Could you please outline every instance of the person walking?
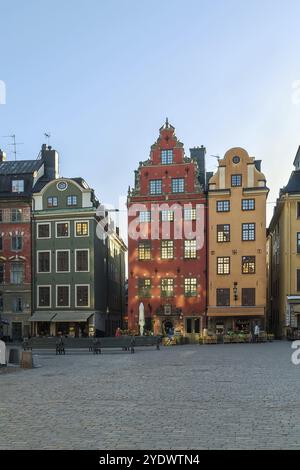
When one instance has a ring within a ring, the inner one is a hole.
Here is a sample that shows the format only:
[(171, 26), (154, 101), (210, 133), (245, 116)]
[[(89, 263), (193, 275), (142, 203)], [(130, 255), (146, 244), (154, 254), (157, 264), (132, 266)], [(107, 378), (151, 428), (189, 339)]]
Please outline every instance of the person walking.
[(256, 323), (254, 330), (254, 342), (257, 343), (258, 341), (260, 330), (260, 328), (258, 324)]

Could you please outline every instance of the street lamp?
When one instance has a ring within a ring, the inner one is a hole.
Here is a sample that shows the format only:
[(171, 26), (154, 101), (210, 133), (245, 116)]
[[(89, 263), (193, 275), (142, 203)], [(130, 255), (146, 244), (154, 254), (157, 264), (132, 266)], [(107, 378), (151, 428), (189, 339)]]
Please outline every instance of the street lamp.
[(237, 295), (238, 289), (237, 287), (238, 283), (236, 282), (234, 282), (233, 292), (234, 294), (234, 301), (237, 301), (238, 299), (238, 293)]

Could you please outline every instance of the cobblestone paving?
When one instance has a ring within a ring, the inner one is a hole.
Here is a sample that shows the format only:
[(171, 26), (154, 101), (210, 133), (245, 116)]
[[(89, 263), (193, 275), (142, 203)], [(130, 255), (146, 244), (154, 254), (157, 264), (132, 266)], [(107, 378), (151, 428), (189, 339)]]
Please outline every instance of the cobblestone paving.
[(139, 350), (133, 355), (119, 351), (105, 351), (103, 355), (96, 356), (86, 353), (76, 353), (64, 356), (43, 353), (39, 358), (42, 367), (13, 374), (0, 375), (0, 449), (221, 449), (300, 449), (300, 366), (294, 366), (291, 362), (291, 342), (277, 342), (267, 344), (246, 344), (166, 347), (158, 351), (151, 348)]

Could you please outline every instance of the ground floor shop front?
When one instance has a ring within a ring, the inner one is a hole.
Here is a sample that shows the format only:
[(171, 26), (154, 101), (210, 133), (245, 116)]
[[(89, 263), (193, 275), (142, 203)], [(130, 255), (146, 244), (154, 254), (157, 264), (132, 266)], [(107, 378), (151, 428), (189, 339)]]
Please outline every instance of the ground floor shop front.
[(237, 333), (253, 334), (256, 325), (258, 325), (261, 332), (265, 329), (265, 310), (263, 306), (259, 308), (243, 309), (236, 308), (230, 309), (227, 313), (224, 308), (223, 311), (214, 309), (208, 309), (208, 324), (207, 322), (208, 332), (218, 335), (225, 335), (232, 332)]
[(107, 313), (96, 311), (78, 311), (50, 312), (39, 311), (34, 313), (30, 319), (31, 327), (31, 336), (64, 336), (80, 338), (81, 337), (98, 337), (112, 335), (115, 330), (120, 324), (120, 320), (114, 315), (107, 315)]

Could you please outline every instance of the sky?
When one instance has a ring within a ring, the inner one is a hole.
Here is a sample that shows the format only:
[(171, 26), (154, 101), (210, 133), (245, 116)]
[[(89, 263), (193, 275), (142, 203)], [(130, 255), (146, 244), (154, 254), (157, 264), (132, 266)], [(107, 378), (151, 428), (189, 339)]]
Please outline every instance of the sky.
[[(134, 171), (140, 161), (148, 158), (150, 147), (158, 137), (158, 131), (167, 116), (176, 129), (177, 136), (184, 144), (187, 155), (190, 147), (204, 145), (207, 149), (207, 170), (216, 170), (217, 160), (210, 155), (223, 155), (230, 147), (242, 147), (261, 161), (270, 191), (268, 202), (268, 216), (269, 220), (280, 188), (286, 184), (293, 167), (292, 163), (300, 142), (300, 1), (294, 0), (67, 0), (0, 0), (1, 35), (0, 40), (0, 101), (5, 83), (6, 104), (0, 104), (0, 147), (13, 159), (11, 140), (6, 135), (16, 134), (18, 145), (17, 159), (33, 159), (37, 157), (41, 146), (46, 140), (43, 133), (51, 133), (50, 143), (60, 154), (60, 174), (65, 177), (82, 176), (94, 190), (102, 203), (119, 206), (119, 197), (124, 203), (129, 185), (133, 185)], [(122, 211), (121, 225), (126, 224), (126, 212)]]

